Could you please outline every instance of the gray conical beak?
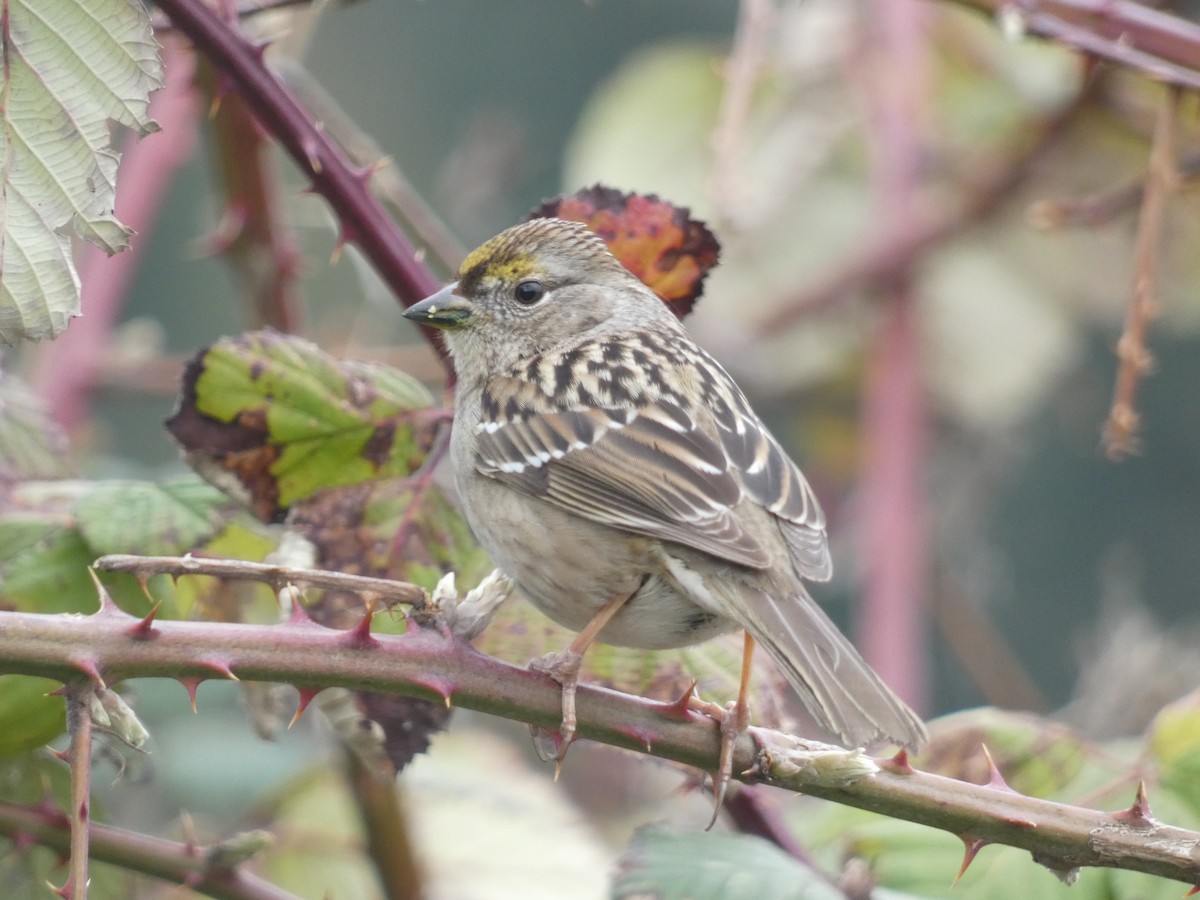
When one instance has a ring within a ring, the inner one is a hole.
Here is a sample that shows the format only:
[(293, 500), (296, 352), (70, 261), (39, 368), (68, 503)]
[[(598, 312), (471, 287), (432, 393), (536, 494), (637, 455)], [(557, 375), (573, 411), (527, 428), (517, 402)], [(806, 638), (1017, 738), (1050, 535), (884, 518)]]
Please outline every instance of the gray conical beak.
[(407, 318), (420, 324), (443, 329), (451, 329), (462, 327), (470, 318), (473, 312), (472, 305), (463, 297), (453, 292), (458, 283), (453, 283), (443, 288), (436, 293), (406, 309), (403, 314)]

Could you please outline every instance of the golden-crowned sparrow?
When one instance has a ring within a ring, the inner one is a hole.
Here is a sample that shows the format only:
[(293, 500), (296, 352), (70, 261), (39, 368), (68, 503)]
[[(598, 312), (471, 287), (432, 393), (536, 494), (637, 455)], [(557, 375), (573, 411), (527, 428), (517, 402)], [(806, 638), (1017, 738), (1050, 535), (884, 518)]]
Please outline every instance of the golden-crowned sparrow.
[(457, 281), (404, 312), (409, 319), (444, 330), (458, 378), (452, 445), (456, 482), (469, 523), (485, 549), (531, 602), (560, 624), (582, 633), (549, 671), (564, 684), (564, 745), (574, 728), (573, 697), (580, 655), (592, 640), (635, 648), (672, 648), (696, 643), (740, 626), (765, 647), (818, 722), (853, 748), (884, 739), (912, 747), (926, 737), (922, 721), (887, 688), (806, 592), (802, 579), (824, 581), (832, 574), (823, 514), (803, 475), (766, 429), (726, 371), (696, 344), (664, 303), (615, 259), (601, 239), (580, 224), (557, 219), (535, 219), (506, 230), (467, 256)]

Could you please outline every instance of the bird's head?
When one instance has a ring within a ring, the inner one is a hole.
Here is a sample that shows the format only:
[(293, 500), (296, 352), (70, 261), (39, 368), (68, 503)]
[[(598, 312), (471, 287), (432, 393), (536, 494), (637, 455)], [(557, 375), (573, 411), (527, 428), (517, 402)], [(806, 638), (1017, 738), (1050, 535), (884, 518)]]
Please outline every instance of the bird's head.
[(670, 315), (649, 289), (617, 261), (601, 238), (577, 222), (543, 217), (511, 227), (471, 252), (460, 267), (457, 280), (433, 295), (407, 309), (403, 315), (414, 321), (443, 330), (462, 378), (464, 366), (481, 365), (494, 372), (521, 359), (549, 350), (595, 329), (633, 327), (664, 314)]

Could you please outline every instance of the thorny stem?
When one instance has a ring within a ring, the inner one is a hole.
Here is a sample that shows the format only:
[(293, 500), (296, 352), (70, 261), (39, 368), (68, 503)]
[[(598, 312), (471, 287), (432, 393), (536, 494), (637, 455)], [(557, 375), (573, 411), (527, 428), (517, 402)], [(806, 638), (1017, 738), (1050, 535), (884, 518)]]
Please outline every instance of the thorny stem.
[(267, 583), (277, 591), (287, 585), (310, 586), (329, 590), (348, 591), (374, 596), (386, 607), (398, 604), (423, 604), (428, 598), (426, 592), (416, 585), (375, 577), (354, 575), (338, 572), (226, 559), (208, 559), (200, 557), (155, 557), (117, 554), (102, 557), (94, 563), (97, 570), (130, 574), (144, 580), (157, 575), (179, 576), (193, 574), (201, 574), (219, 578), (252, 580)]
[[(244, 870), (244, 866), (221, 866), (222, 845), (203, 847), (171, 841), (92, 822), (88, 828), (90, 852), (93, 859), (177, 884), (185, 884), (197, 891), (220, 900), (296, 900), (295, 896)], [(44, 805), (28, 807), (0, 800), (0, 833), (18, 841), (31, 841), (64, 853), (71, 847), (70, 826), (62, 814)]]
[[(928, 573), (927, 504), (923, 481), (927, 421), (921, 367), (922, 351), (917, 287), (910, 271), (903, 268), (881, 285), (881, 320), (869, 346), (862, 416), (864, 437), (862, 524), (865, 560), (863, 600), (856, 610), (859, 640), (865, 658), (902, 698), (919, 710), (928, 704), (928, 676), (923, 649), (927, 614), (923, 604)], [(882, 235), (907, 233), (916, 214), (921, 161), (924, 152), (918, 130), (926, 104), (928, 87), (927, 16), (918, 0), (876, 0), (865, 8), (860, 54), (866, 70), (859, 86), (867, 101), (873, 150), (872, 173)]]
[(303, 305), (298, 279), (301, 254), (282, 203), (281, 186), (270, 139), (256, 123), (247, 100), (238, 94), (222, 96), (222, 79), (210, 64), (200, 65), (197, 79), (213, 109), (210, 126), (213, 160), (223, 188), (225, 207), (212, 241), (214, 251), (225, 255), (240, 284), (249, 309), (248, 318), (253, 328), (268, 326), (284, 332), (298, 332), (302, 329)]
[(1141, 378), (1153, 366), (1153, 358), (1146, 346), (1147, 324), (1160, 313), (1156, 293), (1158, 251), (1167, 198), (1175, 183), (1175, 123), (1179, 100), (1179, 89), (1170, 88), (1162, 100), (1155, 128), (1135, 245), (1134, 282), (1124, 330), (1117, 344), (1119, 364), (1111, 408), (1104, 432), (1105, 450), (1110, 460), (1119, 461), (1137, 450), (1139, 421), (1135, 406), (1137, 388)]
[(276, 66), (277, 74), (347, 153), (355, 165), (373, 169), (372, 185), (385, 205), (400, 218), (423, 245), (427, 247), (437, 263), (448, 273), (456, 272), (467, 251), (416, 189), (409, 183), (399, 165), (387, 156), (375, 140), (352, 119), (312, 76), (306, 68), (289, 60), (281, 60)]
[(999, 18), (1016, 29), (1060, 41), (1079, 50), (1136, 70), (1169, 84), (1194, 89), (1200, 88), (1200, 26), (1181, 17), (1131, 0), (954, 0), (960, 4)]
[(86, 900), (89, 880), (88, 870), (90, 823), (90, 780), (93, 731), (90, 704), (94, 689), (93, 683), (85, 680), (66, 681), (67, 721), (70, 740), (67, 758), (71, 771), (71, 792), (69, 816), (70, 836), (70, 859), (68, 880), (62, 891), (63, 896), (75, 900)]
[[(266, 67), (262, 52), (200, 0), (161, 0), (157, 5), (171, 20), (237, 89), (265, 127), (276, 137), (311, 181), (315, 192), (325, 196), (340, 218), (343, 241), (357, 243), (383, 280), (406, 306), (413, 304), (441, 286), (368, 186), (370, 171), (356, 169), (332, 139), (315, 122), (274, 73)], [(422, 333), (440, 355), (451, 379), (454, 375), (443, 346), (434, 329), (422, 328)]]
[[(107, 601), (99, 613), (87, 617), (10, 612), (0, 616), (0, 655), (3, 671), (74, 681), (82, 674), (99, 673), (110, 683), (137, 677), (211, 678), (216, 673), (248, 680), (288, 682), (302, 688), (342, 687), (438, 699), (545, 728), (556, 728), (561, 718), (561, 688), (546, 677), (487, 656), (437, 627), (412, 627), (402, 636), (378, 634), (365, 642), (359, 633), (334, 631), (300, 619), (270, 626), (201, 622), (162, 621), (148, 628)], [(1098, 812), (1023, 796), (995, 781), (979, 786), (910, 769), (903, 755), (873, 774), (830, 773), (817, 763), (822, 747), (773, 731), (752, 727), (735, 745), (733, 770), (742, 781), (767, 783), (979, 839), (1028, 849), (1040, 863), (1062, 871), (1085, 865), (1119, 867), (1192, 883), (1200, 882), (1200, 834), (1154, 821), (1144, 801), (1121, 813)], [(580, 736), (713, 771), (720, 751), (720, 728), (704, 715), (598, 687), (580, 685), (577, 700)]]

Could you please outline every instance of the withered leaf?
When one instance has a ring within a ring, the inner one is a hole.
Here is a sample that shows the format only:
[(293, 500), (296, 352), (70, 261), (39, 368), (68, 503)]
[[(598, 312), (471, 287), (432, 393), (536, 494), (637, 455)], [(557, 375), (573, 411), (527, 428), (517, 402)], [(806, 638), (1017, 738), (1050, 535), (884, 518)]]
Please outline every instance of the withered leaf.
[(719, 259), (719, 242), (705, 224), (692, 218), (688, 209), (676, 206), (655, 196), (623, 192), (599, 184), (570, 195), (564, 195), (545, 201), (529, 214), (528, 219), (553, 217), (583, 222), (603, 239), (620, 262), (659, 295), (681, 319), (689, 313), (702, 293), (704, 279)]
[(182, 446), (192, 467), (206, 479), (244, 502), (260, 520), (281, 522), (290, 506), (322, 489), (411, 474), (422, 465), (445, 415), (431, 408), (432, 398), (416, 380), (384, 366), (336, 360), (306, 340), (269, 331), (260, 331), (223, 339), (200, 351), (185, 370), (179, 407), (167, 422), (167, 429)]

